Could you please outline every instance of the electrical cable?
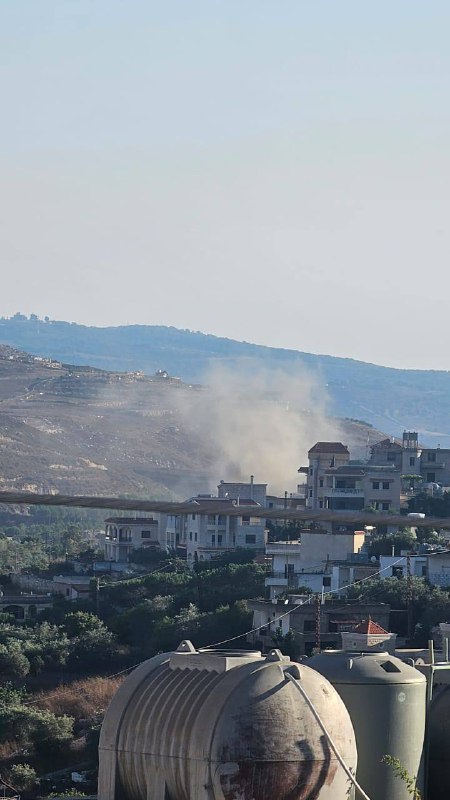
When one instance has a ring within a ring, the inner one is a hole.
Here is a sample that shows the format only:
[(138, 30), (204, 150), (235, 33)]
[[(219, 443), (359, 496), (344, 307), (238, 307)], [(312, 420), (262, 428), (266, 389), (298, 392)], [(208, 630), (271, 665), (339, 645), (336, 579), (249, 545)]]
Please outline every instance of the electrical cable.
[[(372, 579), (404, 560), (405, 556), (402, 556), (387, 566), (379, 570), (371, 575), (353, 582), (343, 587), (326, 592), (327, 595), (342, 591), (358, 585), (367, 580)], [(233, 637), (199, 648), (199, 652), (204, 652), (242, 638), (257, 632), (266, 625), (263, 624)], [(117, 673), (105, 676), (104, 679), (113, 679), (129, 672), (141, 665), (142, 661)], [(272, 619), (270, 624), (277, 622), (295, 611), (296, 610), (291, 608), (287, 611)], [(61, 691), (56, 690), (50, 697), (55, 697), (70, 693), (73, 690), (69, 688)], [(32, 705), (43, 701), (43, 698), (33, 700), (24, 702), (23, 705)], [(298, 607), (308, 604), (311, 598), (309, 598), (295, 605)], [(440, 555), (443, 553), (450, 552), (450, 549), (446, 550), (426, 555)], [(120, 581), (116, 581), (112, 584), (105, 584), (102, 586), (113, 586)], [(146, 574), (150, 575), (159, 570), (154, 570)], [(136, 576), (136, 579), (147, 576)]]
[(299, 681), (291, 674), (285, 670), (284, 675), (296, 688), (300, 692), (324, 734), (339, 763), (345, 772), (348, 778), (354, 786), (363, 800), (370, 800), (369, 796), (364, 791), (349, 768), (346, 764), (317, 710)]

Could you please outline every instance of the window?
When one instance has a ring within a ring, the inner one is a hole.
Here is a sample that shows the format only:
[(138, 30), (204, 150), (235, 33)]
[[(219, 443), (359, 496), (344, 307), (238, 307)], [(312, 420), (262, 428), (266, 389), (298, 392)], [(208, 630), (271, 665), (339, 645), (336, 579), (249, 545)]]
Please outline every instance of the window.
[(248, 544), (256, 544), (256, 535), (254, 534), (246, 534), (245, 539), (245, 543)]
[(396, 454), (394, 453), (387, 453), (387, 461), (394, 462), (396, 461)]
[(312, 498), (313, 496), (313, 491), (311, 488), (309, 491), (309, 497)]
[(331, 587), (331, 576), (324, 576), (323, 579), (322, 584), (324, 588), (329, 587)]
[(323, 507), (323, 500), (320, 500), (319, 503), (319, 508), (322, 509)]
[(191, 515), (192, 521), (195, 521), (196, 517), (196, 514), (194, 513)]
[(198, 539), (198, 534), (199, 533), (195, 532), (195, 536), (194, 536), (196, 543)]
[(144, 539), (150, 539), (151, 537), (151, 531), (149, 530), (142, 530), (141, 533), (141, 538)]
[(285, 566), (285, 571), (284, 569), (285, 577), (292, 576), (294, 573), (294, 564), (292, 563), (287, 563)]
[(226, 519), (225, 515), (219, 515), (218, 518), (218, 525), (221, 526), (225, 526), (226, 524)]
[(313, 474), (313, 468), (310, 468), (309, 473), (310, 476), (314, 475)]
[(389, 502), (385, 502), (381, 503), (381, 510), (384, 511), (388, 512), (390, 508), (390, 506)]
[(377, 490), (380, 488), (380, 482), (378, 481), (372, 481), (372, 489)]
[(242, 522), (248, 524), (250, 521), (250, 516), (247, 515), (242, 517)]
[(436, 453), (434, 452), (428, 452), (427, 457), (427, 461), (430, 462), (436, 462)]
[(189, 534), (189, 540), (192, 541), (193, 535), (192, 531), (190, 531)]
[(435, 472), (427, 472), (427, 481), (428, 483), (432, 483), (435, 482), (436, 475)]
[(212, 546), (215, 547), (215, 534), (212, 534), (211, 539)]
[(222, 538), (223, 540), (222, 534), (218, 534), (217, 539), (218, 546), (221, 546), (222, 544)]
[(415, 457), (410, 457), (409, 460), (409, 466), (415, 466)]
[(207, 521), (208, 525), (215, 525), (216, 521), (216, 519), (215, 515), (208, 514)]
[(427, 575), (427, 569), (426, 565), (422, 565), (421, 569), (422, 575), (422, 577), (426, 577)]
[(385, 490), (389, 490), (389, 481), (383, 481), (382, 484), (382, 489)]
[(319, 482), (320, 489), (321, 488), (323, 488), (324, 482), (323, 478), (321, 478)]

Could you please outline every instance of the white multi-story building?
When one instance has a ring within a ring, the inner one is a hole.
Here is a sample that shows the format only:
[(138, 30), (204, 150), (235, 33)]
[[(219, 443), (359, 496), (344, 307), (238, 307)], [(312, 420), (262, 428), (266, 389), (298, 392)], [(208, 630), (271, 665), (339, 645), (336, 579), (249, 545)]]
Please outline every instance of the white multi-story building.
[(271, 599), (282, 593), (295, 591), (304, 587), (314, 592), (328, 591), (339, 587), (340, 575), (336, 572), (335, 581), (337, 586), (333, 587), (333, 563), (337, 561), (347, 562), (348, 558), (353, 554), (359, 554), (364, 543), (365, 535), (363, 531), (339, 533), (333, 533), (326, 531), (302, 531), (299, 541), (293, 542), (281, 542), (268, 543), (266, 547), (266, 555), (271, 558), (271, 571), (265, 582), (269, 590)]
[(105, 556), (106, 560), (117, 562), (127, 562), (132, 551), (141, 548), (161, 549), (161, 539), (165, 540), (166, 519), (164, 515), (156, 515), (151, 517), (111, 517), (105, 520), (106, 531), (105, 540)]
[[(180, 523), (180, 545), (186, 547), (186, 557), (188, 563), (191, 567), (196, 559), (200, 561), (209, 560), (224, 552), (244, 548), (252, 549), (263, 553), (265, 548), (267, 532), (265, 526), (265, 520), (252, 516), (252, 510), (260, 506), (257, 502), (246, 498), (241, 501), (232, 500), (227, 497), (218, 498), (211, 496), (200, 495), (189, 500), (193, 507), (192, 512), (184, 515)], [(240, 514), (235, 516), (220, 513), (202, 513), (202, 508), (212, 505), (221, 506), (225, 510), (232, 508), (239, 508)]]

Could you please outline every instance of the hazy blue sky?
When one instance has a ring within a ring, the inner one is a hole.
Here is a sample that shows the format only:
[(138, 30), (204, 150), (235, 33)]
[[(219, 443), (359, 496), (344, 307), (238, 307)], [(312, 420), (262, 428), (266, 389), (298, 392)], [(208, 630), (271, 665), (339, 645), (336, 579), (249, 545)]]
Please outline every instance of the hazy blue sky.
[(163, 323), (271, 345), (359, 358), (397, 366), (450, 368), (449, 188), (450, 184), (450, 5), (449, 1), (270, 0), (2, 0), (0, 7), (1, 188), (0, 253), (2, 268), (1, 315), (20, 311), (91, 324)]

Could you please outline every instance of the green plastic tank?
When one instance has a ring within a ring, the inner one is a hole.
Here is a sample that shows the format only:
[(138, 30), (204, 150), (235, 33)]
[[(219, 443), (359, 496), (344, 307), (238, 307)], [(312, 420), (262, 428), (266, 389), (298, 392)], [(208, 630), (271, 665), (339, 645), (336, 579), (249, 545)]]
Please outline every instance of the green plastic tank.
[(353, 724), (358, 752), (357, 780), (372, 800), (410, 800), (411, 796), (405, 782), (396, 776), (392, 767), (382, 761), (386, 755), (397, 759), (410, 776), (417, 777), (417, 787), (421, 792), (423, 788), (423, 772), (422, 763), (424, 742), (426, 703), (426, 679), (419, 671), (386, 652), (355, 653), (344, 651), (325, 651), (307, 660), (308, 665), (326, 677), (340, 695), (346, 706)]
[(428, 800), (440, 800), (449, 796), (450, 776), (450, 687), (446, 687), (435, 696), (429, 709), (429, 748), (428, 771)]

